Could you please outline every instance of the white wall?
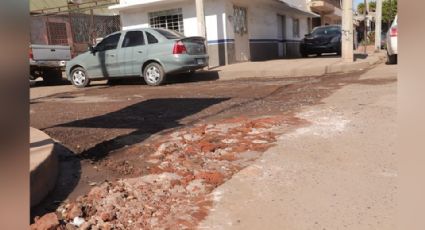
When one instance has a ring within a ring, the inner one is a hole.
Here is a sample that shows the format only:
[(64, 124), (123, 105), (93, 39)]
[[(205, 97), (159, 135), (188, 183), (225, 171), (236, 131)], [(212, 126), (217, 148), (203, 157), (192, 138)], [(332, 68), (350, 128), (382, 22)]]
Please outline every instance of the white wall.
[[(122, 22), (123, 30), (139, 28), (145, 28), (149, 27), (149, 22), (148, 13), (151, 12), (167, 10), (178, 8), (182, 8), (184, 29), (185, 36), (198, 36), (196, 12), (195, 4), (195, 0), (186, 0), (188, 1), (177, 2), (170, 4), (166, 4), (150, 7), (141, 7), (125, 10), (121, 10), (120, 14)], [(226, 38), (226, 33), (223, 20), (224, 14), (224, 2), (227, 0), (206, 0), (204, 4), (205, 10), (207, 34), (208, 41), (214, 41)]]
[[(250, 39), (281, 39), (281, 35), (278, 32), (278, 14), (286, 16), (286, 39), (293, 40), (301, 40), (308, 31), (307, 16), (299, 13), (281, 3), (276, 1), (254, 0), (235, 0), (232, 2), (226, 2), (226, 15), (233, 15), (233, 3), (238, 6), (244, 7), (248, 7), (248, 32)], [(293, 22), (292, 18), (296, 18), (300, 19), (300, 37), (294, 37), (292, 28)], [(227, 20), (227, 33), (230, 38), (234, 38), (233, 25), (231, 20)], [(303, 0), (291, 0), (294, 2), (296, 1), (301, 8)]]
[[(235, 0), (231, 2), (226, 0), (205, 0), (205, 8), (207, 35), (209, 41), (216, 41), (222, 39), (233, 39), (234, 37), (232, 17), (233, 13), (233, 4), (248, 8), (248, 31), (250, 39), (276, 39), (280, 38), (277, 28), (278, 27), (277, 14), (286, 15), (286, 39), (294, 40), (298, 40), (302, 38), (304, 34), (308, 33), (307, 18), (309, 16), (302, 15), (287, 7), (283, 4), (276, 1), (260, 0)], [(167, 10), (178, 8), (182, 8), (184, 21), (184, 34), (187, 36), (194, 36), (198, 35), (195, 3), (195, 0), (187, 0), (185, 1), (175, 2), (168, 4), (163, 4), (152, 7), (142, 7), (120, 11), (122, 21), (123, 29), (145, 28), (149, 26), (148, 12)], [(292, 33), (292, 21), (293, 17), (300, 19), (300, 37), (294, 37)], [(304, 0), (290, 0), (292, 4), (296, 5), (302, 9)]]

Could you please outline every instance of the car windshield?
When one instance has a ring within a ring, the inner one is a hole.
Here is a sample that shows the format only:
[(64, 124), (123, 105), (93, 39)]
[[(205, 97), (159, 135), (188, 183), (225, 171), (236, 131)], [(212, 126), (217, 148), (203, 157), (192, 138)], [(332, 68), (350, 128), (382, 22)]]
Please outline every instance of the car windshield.
[(340, 28), (338, 27), (318, 27), (314, 29), (311, 34), (316, 36), (321, 35), (335, 35), (340, 33)]
[(176, 31), (160, 29), (154, 29), (154, 30), (162, 35), (168, 39), (180, 39), (185, 37), (184, 35)]

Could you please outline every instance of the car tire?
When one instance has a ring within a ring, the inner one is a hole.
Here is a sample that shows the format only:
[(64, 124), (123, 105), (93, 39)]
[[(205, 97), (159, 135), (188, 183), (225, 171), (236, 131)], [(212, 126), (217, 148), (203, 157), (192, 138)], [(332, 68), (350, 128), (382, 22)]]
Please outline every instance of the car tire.
[(322, 55), (322, 53), (317, 53), (317, 57), (321, 57)]
[(72, 84), (76, 87), (79, 88), (83, 88), (89, 86), (90, 82), (90, 80), (87, 73), (85, 69), (81, 67), (77, 67), (71, 71), (71, 76), (70, 74)]
[(309, 55), (306, 53), (302, 52), (301, 55), (303, 58), (307, 58)]
[(387, 53), (388, 64), (397, 64), (397, 55), (391, 55)]
[(58, 84), (62, 82), (62, 71), (59, 69), (52, 69), (44, 71), (43, 76), (43, 82), (47, 85), (53, 85)]
[(155, 62), (152, 62), (146, 66), (143, 72), (143, 76), (146, 83), (151, 86), (158, 86), (164, 83), (165, 79), (165, 74), (163, 69), (161, 65)]

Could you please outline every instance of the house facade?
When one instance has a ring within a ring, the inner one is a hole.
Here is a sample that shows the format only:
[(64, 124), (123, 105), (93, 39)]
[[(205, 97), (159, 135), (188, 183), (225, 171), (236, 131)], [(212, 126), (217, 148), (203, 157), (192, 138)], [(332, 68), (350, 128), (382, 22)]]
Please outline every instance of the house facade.
[(319, 15), (320, 15), (320, 17), (314, 18), (313, 21), (313, 27), (330, 24), (328, 25), (336, 25), (334, 24), (340, 25), (342, 21), (342, 17), (341, 0), (307, 0), (311, 11)]
[[(312, 30), (312, 18), (319, 16), (311, 12), (306, 0), (204, 0), (205, 28), (211, 67), (246, 61), (256, 61), (280, 58), (296, 57), (300, 56), (299, 51), (300, 40)], [(196, 0), (121, 0), (120, 4), (109, 7), (111, 9), (119, 11), (123, 30), (151, 27), (156, 28), (166, 28), (178, 31), (187, 36), (199, 36)]]

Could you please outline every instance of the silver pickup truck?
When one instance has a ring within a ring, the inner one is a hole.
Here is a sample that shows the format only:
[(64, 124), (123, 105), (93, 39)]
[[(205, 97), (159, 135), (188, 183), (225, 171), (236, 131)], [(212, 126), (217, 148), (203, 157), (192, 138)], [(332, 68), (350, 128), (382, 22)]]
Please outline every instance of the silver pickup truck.
[(62, 79), (62, 72), (66, 65), (66, 61), (69, 61), (71, 58), (71, 51), (69, 46), (47, 45), (36, 45), (32, 44), (34, 45), (30, 45), (29, 55), (30, 71), (30, 80), (34, 80), (42, 76), (44, 82), (47, 84), (52, 84), (60, 82)]

